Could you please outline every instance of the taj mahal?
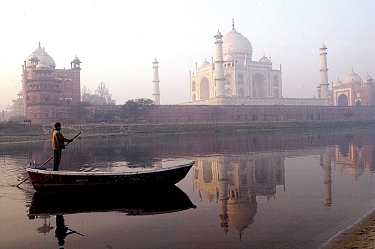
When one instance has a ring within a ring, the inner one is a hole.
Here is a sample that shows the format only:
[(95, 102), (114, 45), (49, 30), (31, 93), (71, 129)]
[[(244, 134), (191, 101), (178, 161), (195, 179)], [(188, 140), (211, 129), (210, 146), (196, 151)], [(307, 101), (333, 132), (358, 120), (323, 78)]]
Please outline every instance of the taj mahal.
[[(214, 35), (216, 52), (215, 57), (211, 63), (206, 60), (190, 74), (190, 101), (182, 104), (185, 105), (288, 105), (311, 106), (320, 106), (329, 105), (328, 86), (328, 77), (323, 76), (320, 88), (321, 93), (318, 98), (284, 98), (282, 95), (282, 75), (281, 64), (279, 69), (274, 69), (272, 63), (271, 59), (264, 56), (257, 60), (253, 60), (253, 49), (249, 40), (235, 29), (234, 22), (232, 21), (232, 30), (224, 36), (219, 31)], [(154, 99), (156, 104), (160, 103), (160, 92), (158, 92), (158, 78), (154, 78)], [(326, 58), (325, 53), (321, 54), (322, 65), (326, 67)], [(158, 77), (157, 71), (157, 62), (155, 58), (154, 65), (154, 76)], [(327, 74), (326, 68), (323, 68), (322, 74)]]
[[(234, 22), (232, 20), (232, 29), (224, 36), (218, 31), (214, 36), (215, 40), (214, 43), (216, 50), (215, 58), (210, 63), (205, 59), (200, 66), (196, 65), (195, 72), (190, 72), (190, 102), (181, 103), (181, 105), (241, 105), (264, 106), (274, 106), (278, 105), (287, 106), (374, 106), (375, 98), (375, 91), (372, 77), (368, 75), (363, 79), (353, 71), (346, 76), (343, 83), (339, 80), (332, 82), (331, 89), (329, 89), (327, 58), (327, 48), (323, 43), (320, 47), (320, 68), (316, 70), (320, 75), (320, 83), (317, 82), (317, 90), (316, 97), (308, 98), (284, 98), (282, 94), (282, 75), (281, 64), (278, 69), (274, 69), (271, 59), (264, 56), (257, 60), (253, 60), (253, 49), (249, 40), (235, 29)], [(153, 82), (153, 94), (155, 103), (160, 105), (160, 97), (158, 71), (158, 63), (156, 59), (153, 62), (154, 75)]]

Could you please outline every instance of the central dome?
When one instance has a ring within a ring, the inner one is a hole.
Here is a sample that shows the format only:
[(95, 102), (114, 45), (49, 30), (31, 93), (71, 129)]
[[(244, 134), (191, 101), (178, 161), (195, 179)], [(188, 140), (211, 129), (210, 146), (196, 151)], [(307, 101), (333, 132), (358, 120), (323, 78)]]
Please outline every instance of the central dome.
[(43, 64), (48, 66), (51, 68), (55, 68), (56, 65), (54, 59), (49, 55), (45, 52), (45, 50), (40, 47), (40, 44), (39, 47), (31, 54), (26, 58), (26, 65), (28, 68), (31, 64), (31, 59), (35, 59), (35, 55), (37, 57), (39, 61), (38, 63), (42, 62)]
[(233, 54), (243, 56), (246, 54), (247, 58), (250, 59), (252, 58), (252, 54), (253, 50), (252, 51), (252, 46), (249, 40), (240, 33), (238, 32), (233, 28), (230, 32), (223, 37), (223, 55), (225, 56), (230, 53)]
[(360, 76), (353, 71), (353, 70), (352, 68), (352, 72), (346, 76), (344, 80), (344, 84), (348, 84), (361, 85), (362, 80)]

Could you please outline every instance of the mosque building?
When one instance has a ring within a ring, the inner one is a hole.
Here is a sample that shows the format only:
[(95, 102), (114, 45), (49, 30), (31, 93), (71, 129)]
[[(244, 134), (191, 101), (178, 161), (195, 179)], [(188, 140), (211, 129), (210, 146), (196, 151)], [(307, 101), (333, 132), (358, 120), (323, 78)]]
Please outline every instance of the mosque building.
[(69, 117), (67, 110), (70, 105), (75, 104), (81, 101), (80, 86), (80, 66), (81, 62), (77, 56), (72, 60), (70, 69), (56, 69), (56, 65), (53, 59), (39, 44), (38, 48), (26, 58), (22, 67), (22, 82), (23, 116), (36, 124), (42, 124), (51, 123), (57, 120), (63, 120)]
[(374, 81), (372, 77), (368, 75), (363, 79), (357, 74), (353, 71), (345, 77), (343, 82), (338, 79), (337, 81), (332, 83), (332, 90), (330, 90), (330, 98), (332, 106), (375, 106), (375, 92)]

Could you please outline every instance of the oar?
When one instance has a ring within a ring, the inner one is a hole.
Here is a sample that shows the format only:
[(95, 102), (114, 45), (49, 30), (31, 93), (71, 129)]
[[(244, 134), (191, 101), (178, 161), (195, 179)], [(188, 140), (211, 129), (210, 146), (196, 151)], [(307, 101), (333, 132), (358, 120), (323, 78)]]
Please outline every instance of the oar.
[[(52, 156), (45, 161), (41, 166), (43, 166), (49, 162), (54, 156), (53, 154)], [(20, 187), (18, 186), (20, 185), (24, 182), (30, 178), (28, 177), (26, 178), (16, 185), (16, 187)], [(73, 140), (81, 134), (81, 130), (76, 136), (74, 136), (72, 140)], [(68, 142), (65, 146), (69, 145), (71, 142)]]
[(80, 233), (69, 228), (67, 229), (71, 231), (71, 233), (75, 233), (81, 236), (85, 236), (84, 235)]

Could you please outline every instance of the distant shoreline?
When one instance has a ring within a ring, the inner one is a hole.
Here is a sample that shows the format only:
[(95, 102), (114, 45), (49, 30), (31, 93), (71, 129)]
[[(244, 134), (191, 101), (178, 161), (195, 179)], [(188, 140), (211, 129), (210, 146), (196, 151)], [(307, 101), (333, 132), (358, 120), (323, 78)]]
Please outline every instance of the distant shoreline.
[[(256, 122), (208, 123), (193, 123), (143, 124), (96, 124), (74, 125), (65, 125), (62, 130), (63, 134), (67, 137), (73, 136), (82, 130), (81, 138), (92, 138), (118, 136), (159, 136), (173, 134), (202, 134), (233, 133), (250, 132), (255, 133), (286, 132), (290, 133), (301, 132), (310, 132), (319, 131), (330, 132), (361, 129), (375, 127), (375, 120), (362, 120), (358, 121), (320, 121), (298, 122), (264, 122), (260, 121)], [(48, 140), (53, 129), (52, 126), (13, 124), (0, 124), (0, 143), (33, 141)]]

